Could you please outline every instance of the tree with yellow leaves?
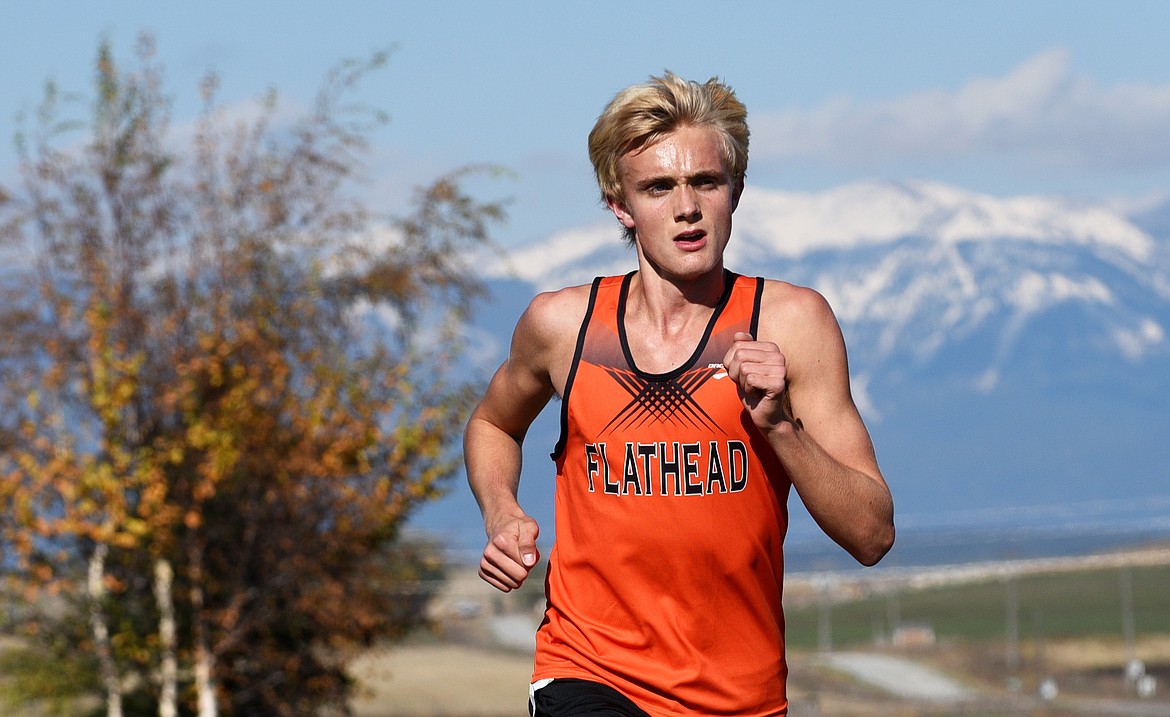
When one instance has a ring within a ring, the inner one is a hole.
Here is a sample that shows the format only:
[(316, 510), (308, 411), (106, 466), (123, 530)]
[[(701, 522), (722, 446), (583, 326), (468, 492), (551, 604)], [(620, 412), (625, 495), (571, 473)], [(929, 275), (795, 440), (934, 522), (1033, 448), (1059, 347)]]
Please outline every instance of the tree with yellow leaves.
[(216, 103), (214, 76), (201, 86), (205, 109), (192, 133), (173, 132), (151, 39), (143, 37), (133, 69), (123, 72), (105, 43), (98, 52), (94, 109), (89, 127), (63, 121), (63, 98), (51, 86), (31, 129), (19, 134), (21, 181), (0, 191), (0, 333), (0, 552), (10, 582), (28, 598), (22, 625), (29, 633), (48, 629), (49, 614), (82, 616), (69, 647), (91, 667), (97, 682), (74, 681), (76, 689), (99, 688), (108, 714), (251, 714), (298, 715), (343, 710), (350, 686), (343, 667), (352, 648), (399, 634), (418, 620), (425, 592), (414, 589), (421, 571), (435, 570), (434, 557), (400, 544), (400, 527), (416, 506), (435, 497), (457, 464), (451, 451), (468, 407), (469, 387), (454, 377), (461, 327), (482, 288), (470, 270), (471, 249), (489, 245), (489, 227), (503, 217), (501, 206), (467, 196), (459, 171), (417, 191), (407, 218), (380, 217), (352, 192), (369, 134), (385, 117), (344, 101), (360, 79), (386, 58), (343, 64), (326, 77), (315, 104), (291, 126), (278, 119), (276, 94), (266, 95), (253, 119), (236, 121)]

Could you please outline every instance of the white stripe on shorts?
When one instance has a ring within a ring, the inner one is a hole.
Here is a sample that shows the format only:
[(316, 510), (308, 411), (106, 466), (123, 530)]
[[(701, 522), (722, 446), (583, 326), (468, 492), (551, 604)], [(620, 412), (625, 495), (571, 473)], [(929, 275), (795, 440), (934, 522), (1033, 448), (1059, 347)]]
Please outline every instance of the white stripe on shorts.
[(553, 680), (552, 678), (546, 678), (530, 684), (529, 691), (529, 717), (535, 717), (535, 695), (536, 691), (550, 684)]

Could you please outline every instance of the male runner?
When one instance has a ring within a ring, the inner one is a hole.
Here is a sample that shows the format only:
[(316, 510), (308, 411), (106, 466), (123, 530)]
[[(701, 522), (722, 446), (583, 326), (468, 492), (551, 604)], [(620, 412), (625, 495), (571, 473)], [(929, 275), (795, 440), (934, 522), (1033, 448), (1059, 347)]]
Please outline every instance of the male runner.
[(786, 715), (784, 632), (781, 598), (788, 491), (793, 487), (823, 530), (861, 563), (872, 566), (890, 549), (894, 536), (892, 498), (876, 462), (870, 437), (850, 395), (845, 344), (827, 301), (812, 289), (734, 274), (722, 264), (747, 165), (747, 113), (730, 88), (714, 79), (697, 84), (668, 73), (620, 92), (601, 114), (589, 138), (590, 153), (604, 202), (621, 224), (638, 257), (636, 271), (536, 296), (516, 326), (508, 358), (497, 372), (466, 427), (465, 452), (469, 482), (482, 510), (488, 540), (480, 565), (480, 577), (504, 592), (520, 587), (538, 561), (537, 524), (516, 501), (523, 436), (551, 398), (560, 397), (561, 435), (556, 448), (556, 538), (548, 563), (546, 616), (538, 630), (531, 707), (534, 715)]

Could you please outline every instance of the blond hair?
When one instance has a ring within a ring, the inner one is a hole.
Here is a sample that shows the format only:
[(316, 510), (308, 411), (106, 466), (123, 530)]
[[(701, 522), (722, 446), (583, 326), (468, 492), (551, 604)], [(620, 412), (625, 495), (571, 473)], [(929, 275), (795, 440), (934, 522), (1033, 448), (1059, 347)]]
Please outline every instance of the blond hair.
[(722, 141), (724, 158), (734, 180), (741, 180), (745, 175), (748, 157), (749, 130), (746, 120), (747, 110), (730, 87), (713, 77), (704, 83), (683, 79), (668, 70), (660, 77), (651, 77), (649, 82), (631, 86), (618, 93), (602, 112), (589, 135), (589, 153), (603, 202), (623, 200), (618, 161), (626, 154), (657, 142), (669, 133), (683, 126), (712, 127), (718, 131)]

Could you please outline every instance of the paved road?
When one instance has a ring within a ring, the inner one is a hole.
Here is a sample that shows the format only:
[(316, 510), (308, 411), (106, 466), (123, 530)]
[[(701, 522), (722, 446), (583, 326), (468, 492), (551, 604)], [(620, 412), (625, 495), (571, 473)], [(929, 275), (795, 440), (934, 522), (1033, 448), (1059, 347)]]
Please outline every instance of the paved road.
[(897, 656), (869, 653), (840, 652), (827, 654), (821, 658), (829, 665), (897, 696), (912, 699), (941, 702), (955, 702), (973, 698), (976, 694), (960, 683), (937, 670)]
[[(858, 653), (841, 652), (820, 656), (821, 663), (848, 673), (897, 697), (936, 703), (984, 703), (1015, 706), (1011, 711), (996, 710), (994, 714), (1034, 714), (1036, 710), (1044, 710), (1046, 701), (1037, 696), (1016, 695), (1011, 697), (983, 695), (937, 670), (900, 657), (873, 653)], [(1170, 706), (1163, 700), (1094, 699), (1077, 696), (1057, 699), (1053, 704), (1058, 704), (1061, 713), (1076, 713), (1101, 717), (1105, 715), (1116, 717), (1170, 717)]]

